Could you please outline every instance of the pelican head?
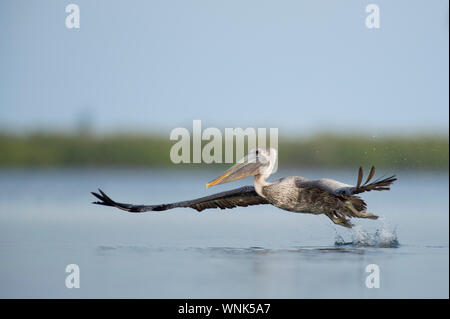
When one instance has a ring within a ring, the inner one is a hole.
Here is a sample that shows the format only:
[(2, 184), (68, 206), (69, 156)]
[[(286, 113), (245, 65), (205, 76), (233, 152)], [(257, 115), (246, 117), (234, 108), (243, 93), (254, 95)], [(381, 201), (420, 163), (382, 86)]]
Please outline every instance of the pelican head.
[(276, 149), (272, 148), (260, 147), (253, 149), (245, 156), (233, 166), (217, 178), (206, 184), (206, 188), (216, 185), (222, 184), (240, 179), (251, 176), (264, 175), (267, 177), (272, 173), (277, 159), (277, 153)]

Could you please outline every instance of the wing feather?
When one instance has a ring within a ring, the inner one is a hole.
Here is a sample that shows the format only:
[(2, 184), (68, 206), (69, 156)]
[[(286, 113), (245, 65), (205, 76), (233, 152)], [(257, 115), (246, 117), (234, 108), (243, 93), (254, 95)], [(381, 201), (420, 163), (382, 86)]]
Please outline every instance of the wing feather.
[(372, 166), (368, 176), (366, 180), (363, 185), (366, 185), (371, 179), (374, 175), (375, 171), (375, 168), (376, 167)]
[(363, 176), (363, 170), (361, 166), (360, 166), (358, 174), (358, 178), (356, 188), (358, 188), (361, 184)]
[(179, 207), (191, 208), (200, 211), (211, 208), (230, 209), (238, 206), (245, 207), (252, 205), (268, 204), (269, 202), (265, 199), (257, 194), (253, 186), (246, 186), (236, 189), (227, 191), (196, 199), (166, 204), (152, 205), (137, 205), (115, 202), (101, 190), (99, 188), (99, 193), (92, 192), (93, 195), (101, 201), (92, 202), (95, 204), (114, 207), (130, 212), (139, 213), (150, 211), (163, 211)]
[(395, 175), (390, 176), (386, 178), (380, 178), (368, 184), (368, 183), (372, 178), (375, 172), (375, 168), (373, 165), (364, 184), (361, 185), (363, 176), (363, 172), (361, 167), (359, 168), (357, 181), (356, 186), (352, 186), (335, 180), (326, 178), (318, 180), (310, 181), (303, 181), (301, 180), (297, 181), (297, 186), (301, 187), (305, 187), (309, 186), (318, 187), (325, 191), (335, 195), (350, 195), (357, 194), (370, 191), (377, 191), (390, 190), (390, 185), (396, 181), (397, 179)]

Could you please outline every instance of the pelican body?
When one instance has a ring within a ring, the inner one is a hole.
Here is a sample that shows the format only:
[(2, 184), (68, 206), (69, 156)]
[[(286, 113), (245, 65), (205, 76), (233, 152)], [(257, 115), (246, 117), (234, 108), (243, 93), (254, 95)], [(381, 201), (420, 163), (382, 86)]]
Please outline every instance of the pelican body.
[(395, 175), (370, 182), (376, 170), (372, 167), (364, 183), (362, 183), (363, 175), (362, 167), (359, 169), (357, 182), (355, 186), (350, 185), (331, 179), (325, 178), (317, 180), (311, 180), (298, 176), (285, 177), (272, 182), (266, 181), (273, 171), (277, 158), (276, 149), (259, 147), (253, 150), (219, 177), (206, 184), (207, 188), (212, 186), (226, 183), (254, 175), (254, 186), (246, 186), (197, 199), (166, 204), (152, 205), (140, 205), (126, 204), (115, 202), (99, 189), (99, 193), (91, 193), (99, 199), (93, 204), (115, 207), (129, 212), (138, 213), (150, 211), (163, 211), (179, 207), (188, 207), (201, 211), (208, 208), (234, 208), (238, 206), (245, 207), (252, 205), (270, 204), (283, 210), (297, 213), (324, 214), (335, 224), (346, 227), (353, 227), (350, 217), (375, 219), (379, 217), (366, 211), (366, 204), (357, 194), (369, 191), (376, 191), (389, 190), (391, 185), (396, 179)]

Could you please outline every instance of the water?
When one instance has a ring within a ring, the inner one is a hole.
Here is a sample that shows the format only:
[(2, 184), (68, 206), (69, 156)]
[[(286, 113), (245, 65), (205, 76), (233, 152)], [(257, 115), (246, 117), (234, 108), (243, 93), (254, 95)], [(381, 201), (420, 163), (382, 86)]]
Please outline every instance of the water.
[[(89, 204), (95, 199), (88, 193), (100, 187), (115, 200), (134, 203), (159, 203), (192, 198), (251, 183), (250, 179), (205, 190), (204, 184), (220, 172), (191, 169), (180, 171), (123, 170), (92, 170), (2, 170), (0, 174), (0, 298), (9, 298), (241, 298), (449, 298), (449, 220), (448, 173), (399, 172), (399, 179), (390, 192), (368, 193), (364, 195), (371, 211), (381, 216), (379, 220), (353, 220), (357, 225), (352, 231), (335, 225), (325, 217), (285, 212), (270, 206), (256, 206), (223, 211), (209, 210), (200, 213), (187, 209), (145, 214), (131, 214), (110, 208)], [(333, 177), (346, 182), (354, 182), (356, 171), (305, 170), (279, 172), (276, 176), (303, 175), (310, 178)], [(66, 289), (67, 264), (77, 264), (80, 268), (80, 289)], [(368, 289), (365, 284), (368, 264), (377, 264), (380, 269), (380, 288)]]

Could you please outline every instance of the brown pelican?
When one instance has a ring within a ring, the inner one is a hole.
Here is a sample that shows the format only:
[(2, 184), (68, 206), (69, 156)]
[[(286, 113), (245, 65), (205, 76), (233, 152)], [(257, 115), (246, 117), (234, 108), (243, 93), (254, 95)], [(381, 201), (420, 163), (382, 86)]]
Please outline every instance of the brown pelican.
[(99, 193), (91, 193), (101, 201), (92, 202), (96, 204), (114, 207), (133, 213), (140, 213), (150, 211), (163, 211), (179, 207), (188, 207), (201, 211), (208, 208), (234, 208), (238, 206), (246, 207), (250, 205), (270, 204), (284, 210), (299, 213), (324, 214), (335, 224), (347, 227), (353, 226), (349, 219), (353, 217), (375, 219), (379, 217), (366, 211), (366, 203), (359, 197), (354, 195), (362, 192), (389, 190), (389, 186), (396, 180), (395, 175), (385, 178), (381, 178), (369, 183), (375, 172), (375, 167), (372, 167), (364, 183), (362, 183), (363, 171), (361, 167), (359, 169), (357, 182), (355, 186), (342, 183), (338, 181), (326, 178), (317, 180), (310, 180), (297, 176), (285, 177), (272, 182), (265, 181), (273, 171), (277, 157), (276, 149), (259, 147), (253, 150), (241, 160), (219, 177), (206, 184), (206, 187), (222, 184), (254, 175), (254, 186), (246, 186), (196, 199), (166, 204), (152, 205), (134, 205), (115, 202), (99, 189)]

